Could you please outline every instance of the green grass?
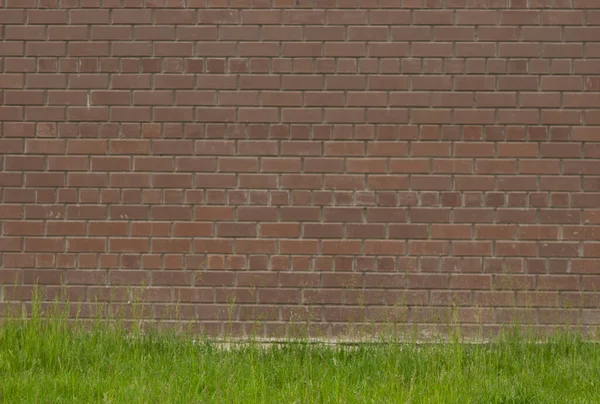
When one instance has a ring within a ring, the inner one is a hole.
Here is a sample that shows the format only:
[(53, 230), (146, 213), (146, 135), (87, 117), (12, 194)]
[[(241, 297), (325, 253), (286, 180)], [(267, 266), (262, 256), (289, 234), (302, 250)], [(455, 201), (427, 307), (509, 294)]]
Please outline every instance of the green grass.
[(515, 333), (486, 344), (466, 344), (457, 339), (444, 344), (386, 343), (330, 346), (305, 342), (294, 342), (268, 347), (252, 341), (228, 350), (210, 340), (196, 341), (181, 334), (158, 332), (144, 334), (99, 322), (90, 329), (71, 325), (61, 315), (43, 316), (36, 311), (28, 318), (4, 320), (0, 326), (0, 402), (62, 403), (95, 402), (120, 403), (362, 403), (600, 403), (600, 346), (563, 332), (540, 343)]

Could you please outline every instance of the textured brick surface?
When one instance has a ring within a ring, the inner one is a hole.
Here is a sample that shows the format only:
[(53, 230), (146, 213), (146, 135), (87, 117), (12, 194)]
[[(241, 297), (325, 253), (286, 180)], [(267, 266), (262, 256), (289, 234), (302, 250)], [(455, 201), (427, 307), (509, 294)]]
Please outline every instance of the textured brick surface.
[(1, 307), (26, 304), (36, 281), (49, 301), (65, 290), (69, 299), (83, 301), (83, 316), (98, 302), (113, 300), (118, 309), (139, 294), (147, 315), (165, 319), (176, 305), (181, 317), (218, 332), (228, 320), (241, 333), (260, 323), (257, 333), (280, 334), (288, 322), (309, 320), (318, 331), (340, 334), (348, 321), (358, 325), (394, 321), (426, 327), (451, 320), (492, 327), (518, 320), (544, 325), (578, 322), (587, 325), (600, 324), (600, 146), (600, 0), (11, 0), (0, 0), (0, 123)]

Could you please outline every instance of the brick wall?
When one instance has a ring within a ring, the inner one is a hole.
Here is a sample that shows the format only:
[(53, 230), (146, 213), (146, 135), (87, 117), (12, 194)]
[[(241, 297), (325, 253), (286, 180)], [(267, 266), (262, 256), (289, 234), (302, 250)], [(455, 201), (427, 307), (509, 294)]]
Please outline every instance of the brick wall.
[(0, 101), (0, 210), (1, 228), (0, 305), (5, 308), (26, 304), (37, 281), (47, 301), (65, 292), (70, 300), (83, 301), (83, 317), (99, 302), (111, 301), (120, 310), (139, 293), (146, 315), (164, 319), (178, 305), (180, 320), (197, 319), (201, 327), (218, 333), (227, 319), (237, 332), (280, 333), (289, 323), (309, 320), (314, 330), (333, 334), (346, 333), (346, 325), (397, 322), (429, 328), (453, 320), (491, 328), (517, 320), (545, 326), (567, 322), (600, 325), (600, 260), (600, 0), (97, 0), (0, 0)]

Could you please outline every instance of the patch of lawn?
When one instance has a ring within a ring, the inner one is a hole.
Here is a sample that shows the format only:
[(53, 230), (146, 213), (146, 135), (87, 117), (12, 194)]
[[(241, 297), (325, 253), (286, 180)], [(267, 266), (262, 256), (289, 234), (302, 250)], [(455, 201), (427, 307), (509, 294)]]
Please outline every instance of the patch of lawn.
[(138, 333), (100, 324), (90, 330), (69, 326), (62, 317), (45, 318), (35, 313), (30, 319), (4, 320), (0, 326), (0, 402), (66, 403), (362, 403), (600, 403), (600, 347), (570, 334), (557, 335), (540, 343), (518, 335), (502, 338), (488, 344), (465, 344), (458, 340), (443, 344), (388, 343), (328, 346), (299, 341), (269, 347), (251, 342), (228, 350), (209, 340), (194, 342), (191, 338), (171, 333)]

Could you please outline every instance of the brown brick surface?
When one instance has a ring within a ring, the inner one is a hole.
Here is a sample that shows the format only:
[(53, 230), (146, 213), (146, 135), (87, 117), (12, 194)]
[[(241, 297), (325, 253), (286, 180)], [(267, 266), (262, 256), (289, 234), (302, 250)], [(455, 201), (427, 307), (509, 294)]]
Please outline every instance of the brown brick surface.
[(28, 302), (36, 282), (48, 301), (63, 295), (82, 302), (88, 315), (97, 301), (113, 301), (116, 311), (138, 296), (144, 301), (144, 315), (167, 320), (176, 306), (183, 321), (197, 319), (208, 331), (225, 332), (227, 322), (236, 333), (281, 334), (293, 321), (310, 322), (317, 332), (344, 334), (347, 322), (359, 326), (396, 322), (429, 327), (455, 319), (469, 327), (494, 327), (520, 320), (546, 327), (567, 322), (599, 325), (593, 310), (600, 302), (600, 77), (600, 0), (298, 0), (247, 1), (243, 0), (0, 0), (0, 308)]

